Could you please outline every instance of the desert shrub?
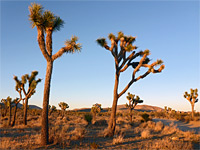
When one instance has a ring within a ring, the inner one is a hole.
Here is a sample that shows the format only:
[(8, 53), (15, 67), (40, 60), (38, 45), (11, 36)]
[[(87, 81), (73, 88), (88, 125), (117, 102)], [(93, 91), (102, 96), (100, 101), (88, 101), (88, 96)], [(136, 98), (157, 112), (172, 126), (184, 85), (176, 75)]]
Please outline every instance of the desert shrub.
[(98, 149), (99, 147), (99, 145), (97, 143), (93, 142), (91, 143), (90, 144), (90, 148), (93, 149)]
[(118, 135), (117, 137), (113, 138), (113, 145), (119, 144), (123, 143), (124, 139), (124, 136), (122, 135)]
[(148, 121), (147, 124), (148, 128), (152, 128), (150, 129), (155, 128), (156, 124), (156, 123), (152, 121)]
[(116, 123), (120, 124), (124, 124), (126, 122), (124, 120), (121, 116), (117, 118)]
[(147, 113), (143, 113), (141, 116), (144, 122), (145, 121), (146, 122), (150, 120), (149, 115)]
[(182, 119), (186, 122), (192, 121), (191, 120), (191, 116), (186, 116)]
[(157, 121), (155, 128), (154, 127), (155, 131), (161, 131), (163, 129), (164, 125), (160, 120), (158, 123)]
[(151, 136), (150, 130), (149, 129), (145, 129), (145, 130), (141, 132), (141, 137), (144, 138), (150, 138)]
[(117, 112), (116, 115), (117, 116), (121, 116), (122, 118), (123, 114), (121, 112)]
[(96, 121), (95, 121), (93, 125), (98, 126), (107, 126), (108, 124), (106, 120), (98, 120)]
[(142, 145), (143, 146), (138, 149), (149, 149), (147, 150), (154, 149), (160, 149), (175, 150), (180, 150), (184, 149), (185, 150), (189, 150), (193, 149), (193, 146), (191, 142), (179, 141), (181, 140), (175, 141), (168, 139), (170, 138), (166, 138), (164, 139), (160, 139), (152, 141), (150, 141)]
[(142, 128), (146, 128), (147, 126), (147, 122), (144, 122), (140, 124), (139, 127)]
[(88, 113), (84, 115), (84, 119), (86, 120), (88, 124), (92, 124), (91, 123), (93, 116), (89, 113)]
[(76, 127), (74, 130), (69, 133), (71, 137), (70, 139), (73, 140), (77, 140), (83, 138), (85, 133), (86, 133), (86, 130), (84, 128), (80, 127)]

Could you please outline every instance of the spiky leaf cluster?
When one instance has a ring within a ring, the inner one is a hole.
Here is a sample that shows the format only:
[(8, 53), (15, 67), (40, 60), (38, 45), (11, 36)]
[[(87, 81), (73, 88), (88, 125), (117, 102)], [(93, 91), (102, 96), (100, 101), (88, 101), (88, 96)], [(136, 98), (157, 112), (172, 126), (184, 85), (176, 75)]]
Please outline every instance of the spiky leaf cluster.
[(132, 109), (139, 103), (143, 103), (143, 100), (140, 99), (140, 97), (130, 93), (131, 92), (128, 92), (128, 96), (126, 98), (128, 99), (129, 103), (128, 105), (126, 102), (126, 107)]
[(65, 43), (66, 47), (70, 47), (70, 48), (67, 52), (75, 53), (77, 50), (79, 52), (80, 51), (82, 47), (80, 43), (75, 43), (78, 41), (78, 37), (76, 36), (72, 36), (70, 40), (66, 40)]
[(101, 106), (102, 105), (97, 103), (93, 105), (91, 109), (91, 112), (94, 114), (100, 113), (102, 109)]
[(47, 10), (43, 11), (43, 7), (39, 4), (33, 3), (32, 2), (30, 7), (29, 5), (29, 13), (30, 11), (29, 20), (31, 21), (32, 27), (33, 29), (36, 26), (42, 26), (45, 31), (49, 28), (50, 28), (54, 31), (59, 31), (62, 26), (63, 28), (64, 22), (60, 17), (59, 17), (53, 14), (51, 11)]
[(185, 92), (184, 97), (185, 98), (189, 101), (191, 102), (189, 103), (194, 103), (198, 102), (198, 98), (197, 100), (198, 94), (198, 89), (197, 88), (195, 89), (190, 89), (190, 94), (187, 92)]
[(68, 107), (69, 109), (69, 105), (68, 104), (64, 102), (61, 102), (58, 104), (62, 111), (63, 110), (64, 112)]

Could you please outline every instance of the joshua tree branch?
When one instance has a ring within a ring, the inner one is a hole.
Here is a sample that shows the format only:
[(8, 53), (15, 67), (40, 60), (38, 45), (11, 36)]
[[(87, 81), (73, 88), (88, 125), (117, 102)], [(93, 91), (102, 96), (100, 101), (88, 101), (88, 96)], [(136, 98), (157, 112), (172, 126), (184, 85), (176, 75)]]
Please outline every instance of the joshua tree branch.
[(72, 52), (72, 46), (70, 45), (66, 47), (63, 47), (56, 53), (52, 56), (52, 61), (53, 61), (60, 57), (66, 52)]
[[(134, 51), (129, 55), (130, 56), (125, 59), (121, 65), (120, 68), (121, 69), (120, 72), (124, 72), (129, 67), (132, 60), (141, 55), (141, 52), (139, 52), (135, 54), (135, 51)], [(128, 61), (128, 64), (127, 61)], [(125, 64), (126, 64), (126, 65)], [(125, 65), (125, 66), (124, 66)], [(122, 68), (122, 69), (121, 68)]]
[(24, 85), (20, 86), (22, 87), (22, 90), (25, 96), (27, 96), (27, 94), (24, 88)]
[(134, 77), (127, 85), (124, 89), (125, 90), (121, 91), (118, 95), (118, 98), (122, 96), (129, 88), (134, 82)]
[(37, 26), (38, 35), (37, 38), (40, 49), (43, 55), (47, 61), (50, 61), (51, 59), (50, 55), (47, 53), (45, 45), (44, 34), (44, 30), (41, 26)]

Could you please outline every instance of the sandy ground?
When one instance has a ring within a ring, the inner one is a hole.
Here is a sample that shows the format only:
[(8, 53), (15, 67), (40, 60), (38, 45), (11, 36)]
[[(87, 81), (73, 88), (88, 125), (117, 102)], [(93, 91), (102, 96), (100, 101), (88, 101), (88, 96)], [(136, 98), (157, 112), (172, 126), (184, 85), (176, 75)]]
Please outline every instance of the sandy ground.
[(170, 125), (172, 123), (175, 125), (177, 125), (177, 129), (178, 128), (183, 131), (194, 131), (196, 135), (197, 134), (200, 134), (200, 121), (191, 121), (188, 123), (184, 123), (184, 122), (171, 119), (162, 119), (156, 118), (152, 120), (155, 122), (161, 121), (166, 125)]

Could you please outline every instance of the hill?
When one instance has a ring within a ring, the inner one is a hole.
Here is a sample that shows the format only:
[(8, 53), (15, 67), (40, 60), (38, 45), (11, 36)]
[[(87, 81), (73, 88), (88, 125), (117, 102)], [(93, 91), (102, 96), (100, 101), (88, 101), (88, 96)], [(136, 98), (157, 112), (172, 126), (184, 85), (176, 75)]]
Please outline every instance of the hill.
[[(146, 105), (137, 105), (135, 108), (135, 110), (140, 111), (145, 111), (149, 112), (152, 111), (160, 111), (164, 109), (161, 108), (156, 106)], [(90, 112), (91, 110), (91, 108), (78, 108), (71, 111), (84, 112)], [(128, 111), (128, 109), (124, 106), (126, 105), (118, 105), (117, 110), (117, 111), (121, 112), (119, 111)], [(108, 108), (103, 108), (102, 112), (106, 112)]]

